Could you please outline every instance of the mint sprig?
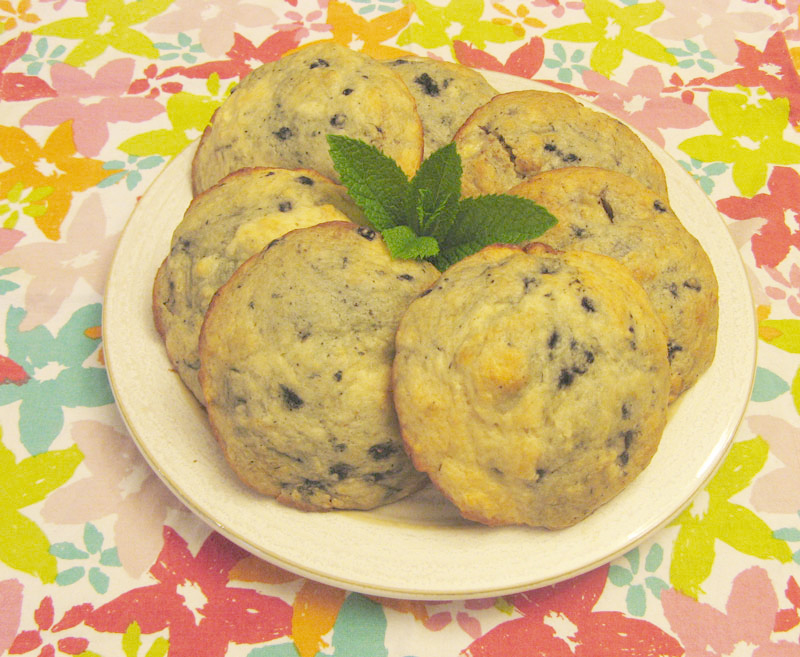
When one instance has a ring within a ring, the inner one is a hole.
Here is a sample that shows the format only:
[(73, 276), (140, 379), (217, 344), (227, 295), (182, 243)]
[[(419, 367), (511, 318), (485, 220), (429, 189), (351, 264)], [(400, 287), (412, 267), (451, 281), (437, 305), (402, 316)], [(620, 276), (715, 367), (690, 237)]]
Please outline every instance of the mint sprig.
[(393, 159), (385, 155), (377, 148), (362, 141), (341, 135), (327, 135), (330, 154), (340, 178), (372, 227), (381, 233), (393, 257), (405, 259), (427, 259), (442, 271), (462, 258), (494, 243), (517, 243), (534, 239), (556, 224), (556, 219), (547, 210), (528, 199), (511, 195), (490, 195), (461, 199), (462, 162), (453, 142), (443, 147), (426, 158), (410, 181)]

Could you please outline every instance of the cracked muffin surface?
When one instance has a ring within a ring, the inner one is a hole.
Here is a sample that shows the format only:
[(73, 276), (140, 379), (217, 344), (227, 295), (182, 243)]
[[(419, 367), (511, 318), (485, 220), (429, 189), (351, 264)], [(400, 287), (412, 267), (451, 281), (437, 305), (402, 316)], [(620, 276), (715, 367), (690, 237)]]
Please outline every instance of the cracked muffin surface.
[(573, 525), (616, 495), (642, 471), (654, 455), (666, 423), (669, 377), (666, 336), (643, 290), (624, 267), (611, 258), (587, 252), (558, 252), (544, 245), (532, 244), (524, 248), (495, 245), (466, 258), (446, 270), (430, 291), (411, 303), (400, 324), (393, 373), (395, 402), (405, 444), (417, 468), (424, 471), (465, 517), (490, 525), (519, 524), (557, 528)]
[(422, 126), (413, 97), (400, 76), (383, 63), (333, 42), (318, 42), (302, 48), (252, 71), (234, 90), (216, 111), (202, 136), (192, 163), (192, 186), (194, 194), (202, 192), (230, 172), (246, 166), (301, 167), (313, 169), (339, 183), (338, 175), (330, 158), (326, 134), (339, 134), (362, 140), (376, 147), (395, 160), (408, 176), (415, 172), (423, 156)]
[(205, 313), (214, 294), (244, 261), (290, 230), (334, 220), (364, 223), (363, 214), (347, 193), (346, 189), (314, 171), (304, 169), (248, 168), (231, 174), (192, 201), (172, 236), (170, 251), (157, 272), (153, 288), (153, 315), (156, 328), (163, 340), (172, 365), (184, 383), (202, 404), (203, 399), (198, 377), (199, 364), (198, 341)]
[(454, 138), (463, 164), (462, 195), (469, 196), (506, 192), (510, 188), (543, 171), (573, 166), (590, 166), (619, 171), (636, 179), (664, 197), (667, 193), (666, 177), (660, 164), (637, 135), (617, 119), (586, 107), (564, 93), (529, 90), (500, 94), (476, 110), (459, 129)]
[(350, 223), (332, 222), (290, 232), (244, 263), (214, 297), (203, 325), (200, 342), (201, 381), (211, 427), (231, 467), (247, 485), (285, 504), (307, 510), (366, 509), (395, 501), (419, 489), (428, 480), (414, 468), (403, 447), (391, 394), (391, 368), (396, 328), (408, 304), (438, 278), (438, 272), (430, 263), (392, 259), (379, 233)]
[(543, 206), (560, 219), (537, 240), (559, 249), (586, 250), (613, 257), (626, 266), (647, 293), (653, 307), (663, 322), (667, 336), (671, 375), (671, 400), (693, 385), (712, 362), (715, 354), (718, 324), (718, 283), (708, 256), (697, 239), (689, 233), (670, 207), (666, 199), (628, 176), (617, 172), (585, 167), (572, 167), (545, 172), (511, 189), (509, 193), (525, 197)]

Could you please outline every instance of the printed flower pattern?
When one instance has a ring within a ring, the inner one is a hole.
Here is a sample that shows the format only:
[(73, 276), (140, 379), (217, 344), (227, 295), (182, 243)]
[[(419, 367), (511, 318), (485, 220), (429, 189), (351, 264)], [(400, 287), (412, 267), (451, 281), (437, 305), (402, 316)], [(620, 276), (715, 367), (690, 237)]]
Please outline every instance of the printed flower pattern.
[(129, 575), (139, 577), (152, 566), (163, 546), (162, 528), (168, 514), (181, 508), (177, 500), (146, 465), (131, 438), (110, 426), (93, 421), (80, 421), (70, 427), (71, 437), (84, 456), (83, 467), (89, 476), (78, 476), (50, 494), (43, 505), (41, 512), (43, 520), (56, 525), (88, 524), (110, 516), (117, 516), (113, 526), (113, 539), (121, 565)]
[(0, 45), (0, 100), (7, 101), (22, 101), (55, 96), (57, 92), (43, 80), (38, 77), (17, 72), (5, 72), (9, 65), (22, 58), (30, 46), (32, 38), (30, 33), (24, 33), (18, 37)]
[(49, 188), (53, 192), (46, 196), (47, 207), (46, 211), (33, 216), (36, 225), (47, 238), (55, 240), (60, 237), (60, 226), (71, 206), (73, 196), (76, 192), (85, 191), (114, 173), (103, 169), (102, 161), (77, 156), (71, 123), (65, 122), (55, 128), (42, 146), (26, 132), (18, 128), (0, 125), (0, 158), (9, 164), (10, 168), (0, 171), (0, 197), (5, 197), (12, 188), (21, 183), (25, 189), (36, 189)]
[(744, 221), (755, 218), (763, 219), (764, 223), (751, 239), (751, 246), (757, 267), (776, 267), (782, 263), (792, 248), (800, 250), (800, 173), (792, 167), (774, 167), (767, 181), (767, 191), (749, 197), (730, 197), (722, 199), (717, 202), (718, 209), (730, 218), (739, 221)]
[(779, 610), (778, 599), (766, 571), (759, 567), (753, 567), (737, 575), (734, 579), (724, 611), (697, 601), (672, 589), (662, 592), (662, 603), (666, 617), (683, 644), (686, 657), (721, 657), (725, 655), (746, 654), (755, 657), (770, 655), (785, 657), (800, 656), (800, 644), (773, 638), (775, 620)]
[(507, 621), (497, 626), (472, 643), (463, 653), (469, 657), (490, 656), (515, 657), (525, 655), (537, 655), (552, 657), (596, 654), (595, 650), (601, 645), (606, 654), (682, 655), (683, 649), (676, 639), (649, 622), (629, 617), (619, 612), (594, 611), (607, 579), (608, 567), (604, 567), (554, 586), (512, 596), (508, 599), (522, 617)]
[(153, 99), (124, 96), (132, 81), (134, 66), (134, 59), (119, 59), (102, 66), (94, 77), (79, 69), (66, 64), (56, 63), (50, 68), (54, 90), (59, 94), (57, 98), (40, 103), (21, 118), (20, 126), (32, 125), (57, 126), (68, 121), (72, 122), (73, 136), (77, 152), (88, 157), (97, 156), (109, 137), (108, 124), (121, 121), (142, 122), (152, 118), (163, 111), (163, 107)]
[(98, 631), (122, 633), (136, 620), (144, 634), (168, 630), (171, 656), (188, 657), (196, 655), (196, 646), (203, 646), (203, 655), (224, 657), (229, 643), (252, 644), (273, 640), (288, 635), (291, 624), (291, 607), (280, 599), (263, 595), (252, 589), (229, 586), (228, 572), (247, 553), (216, 534), (209, 536), (195, 555), (191, 553), (185, 540), (169, 527), (164, 528), (164, 548), (150, 571), (158, 583), (129, 591), (92, 611), (85, 623)]
[[(488, 0), (210, 0), (0, 0), (0, 334), (0, 654), (159, 657), (175, 654), (286, 657), (410, 654), (517, 655), (798, 655), (800, 623), (800, 492), (797, 454), (800, 390), (800, 0), (530, 0), (505, 3)], [(115, 408), (103, 363), (100, 301), (115, 244), (133, 205), (168, 161), (198, 138), (216, 108), (247, 73), (309, 43), (327, 39), (379, 58), (421, 54), (524, 78), (567, 91), (616, 115), (664, 147), (717, 205), (740, 252), (758, 309), (759, 359), (750, 403), (732, 449), (716, 475), (669, 527), (603, 568), (554, 586), (500, 598), (429, 602), (397, 600), (351, 593), (295, 575), (248, 554), (208, 529), (181, 504), (144, 461)]]
[(98, 367), (85, 367), (84, 362), (98, 349), (98, 341), (91, 329), (100, 325), (100, 304), (92, 304), (76, 311), (65, 325), (54, 336), (43, 324), (25, 332), (20, 331), (20, 326), (26, 314), (25, 310), (13, 306), (7, 310), (5, 330), (9, 357), (24, 368), (29, 378), (20, 385), (0, 385), (0, 406), (20, 401), (18, 423), (21, 442), (30, 454), (35, 455), (45, 453), (62, 429), (64, 421), (64, 407), (86, 406), (90, 407), (108, 404), (113, 401), (105, 369)]
[(246, 27), (260, 27), (274, 21), (276, 17), (272, 10), (264, 5), (252, 2), (243, 2), (239, 0), (213, 0), (200, 3), (190, 0), (174, 0), (167, 11), (152, 18), (147, 25), (148, 29), (160, 34), (174, 34), (191, 29), (197, 29), (199, 33), (199, 40), (203, 50), (211, 56), (219, 57), (233, 46), (235, 29), (240, 25)]
[(706, 114), (697, 106), (682, 96), (678, 97), (668, 92), (666, 85), (656, 66), (642, 66), (636, 70), (627, 82), (619, 82), (611, 80), (590, 69), (583, 72), (582, 79), (587, 89), (597, 92), (592, 101), (599, 106), (620, 117), (662, 146), (666, 143), (662, 131), (674, 128), (689, 129), (703, 124), (707, 119)]
[(639, 29), (655, 21), (663, 11), (663, 5), (659, 2), (646, 2), (620, 7), (609, 0), (585, 0), (584, 7), (589, 22), (575, 24), (549, 30), (542, 35), (547, 38), (583, 43), (596, 43), (590, 58), (591, 68), (607, 78), (620, 66), (625, 52), (627, 51), (648, 59), (672, 64), (676, 63), (675, 57), (658, 41)]
[(678, 146), (690, 156), (704, 162), (718, 161), (732, 164), (733, 181), (744, 196), (750, 197), (758, 193), (766, 181), (770, 164), (787, 165), (800, 163), (800, 145), (786, 140), (784, 134), (788, 126), (789, 102), (786, 98), (769, 99), (763, 95), (763, 90), (735, 92), (712, 91), (709, 95), (709, 114), (721, 134), (690, 137)]
[(791, 551), (785, 542), (774, 538), (768, 525), (750, 509), (730, 501), (731, 497), (749, 485), (755, 475), (763, 468), (768, 452), (768, 444), (758, 437), (747, 441), (735, 443), (719, 470), (707, 487), (673, 523), (681, 528), (674, 544), (670, 573), (670, 582), (675, 589), (688, 596), (696, 598), (703, 592), (702, 585), (711, 572), (716, 555), (716, 544), (718, 540), (745, 554), (764, 559), (773, 559), (786, 564), (791, 558)]

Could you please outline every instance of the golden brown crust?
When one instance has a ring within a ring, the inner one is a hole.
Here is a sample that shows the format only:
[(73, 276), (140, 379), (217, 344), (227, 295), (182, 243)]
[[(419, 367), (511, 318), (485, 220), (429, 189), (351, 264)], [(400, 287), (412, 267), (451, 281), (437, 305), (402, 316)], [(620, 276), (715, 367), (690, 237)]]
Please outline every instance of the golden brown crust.
[(594, 166), (624, 172), (661, 194), (666, 196), (666, 180), (662, 167), (638, 136), (629, 128), (613, 117), (586, 107), (564, 93), (527, 90), (500, 94), (475, 111), (459, 129), (454, 138), (463, 162), (462, 192), (464, 196), (506, 192), (511, 187), (543, 171), (570, 166)]
[(651, 461), (665, 424), (669, 385), (666, 338), (644, 292), (625, 268), (611, 258), (586, 252), (559, 252), (546, 245), (530, 244), (525, 247), (492, 245), (448, 268), (430, 291), (412, 302), (399, 326), (393, 370), (394, 399), (406, 448), (413, 461), (458, 508), (465, 517), (490, 525), (520, 524), (558, 528), (576, 523), (622, 490)]

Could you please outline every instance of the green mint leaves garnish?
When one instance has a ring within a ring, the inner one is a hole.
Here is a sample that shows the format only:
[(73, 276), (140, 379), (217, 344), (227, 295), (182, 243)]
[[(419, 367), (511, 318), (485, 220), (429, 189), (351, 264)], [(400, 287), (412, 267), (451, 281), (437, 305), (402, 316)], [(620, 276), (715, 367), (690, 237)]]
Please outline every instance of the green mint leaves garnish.
[(351, 196), (362, 210), (371, 226), (381, 233), (393, 257), (405, 259), (427, 259), (441, 271), (464, 257), (494, 243), (517, 243), (535, 239), (556, 223), (556, 219), (546, 210), (529, 199), (508, 195), (490, 195), (461, 199), (461, 161), (453, 142), (429, 155), (410, 181), (393, 159), (385, 155), (377, 148), (359, 140), (339, 135), (327, 135), (334, 166)]

